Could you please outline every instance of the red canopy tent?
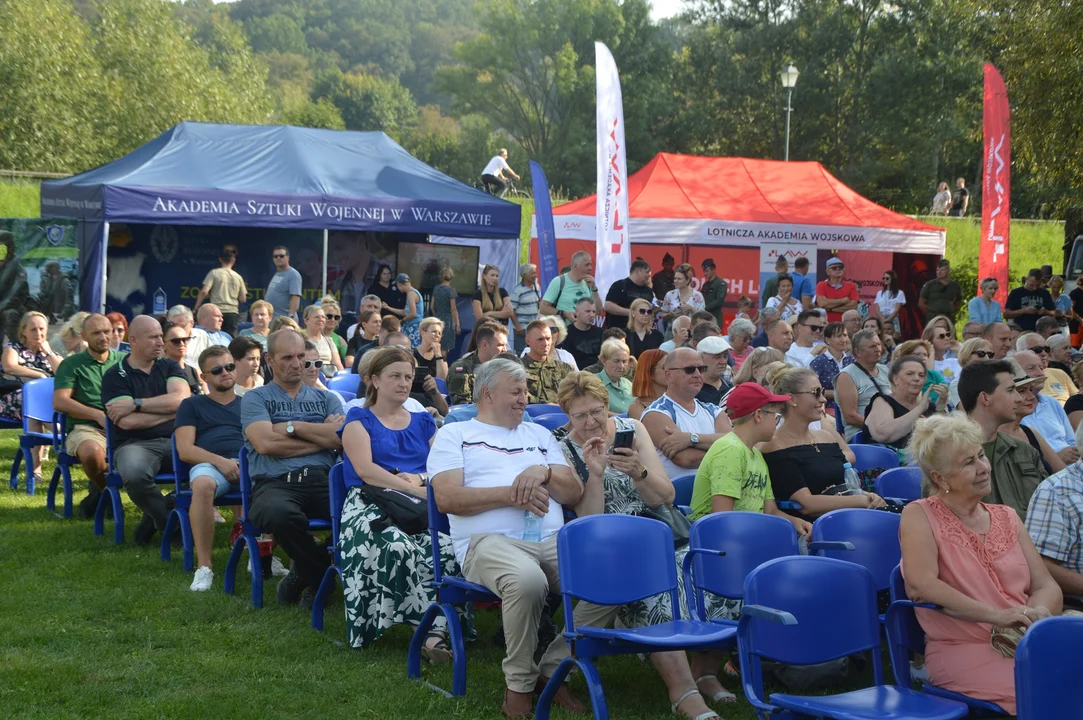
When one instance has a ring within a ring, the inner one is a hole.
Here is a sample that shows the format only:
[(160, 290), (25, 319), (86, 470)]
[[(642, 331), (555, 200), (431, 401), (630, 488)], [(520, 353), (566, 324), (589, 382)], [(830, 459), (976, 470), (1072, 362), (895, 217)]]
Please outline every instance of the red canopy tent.
[[(708, 256), (716, 261), (719, 274), (730, 283), (730, 302), (741, 294), (758, 295), (761, 244), (814, 244), (823, 256), (814, 266), (822, 277), (822, 264), (833, 250), (841, 252), (849, 265), (857, 265), (851, 251), (862, 251), (878, 283), (880, 271), (892, 266), (903, 276), (928, 274), (928, 259), (898, 257), (898, 253), (939, 256), (944, 253), (946, 231), (886, 209), (853, 191), (816, 162), (789, 162), (720, 157), (706, 157), (661, 153), (628, 179), (632, 255), (646, 258), (656, 271), (667, 252), (679, 263), (690, 262), (699, 274), (699, 263)], [(595, 252), (595, 195), (554, 208), (554, 220), (560, 266), (566, 265), (574, 252), (583, 249)], [(537, 243), (532, 243), (532, 257), (537, 258)]]

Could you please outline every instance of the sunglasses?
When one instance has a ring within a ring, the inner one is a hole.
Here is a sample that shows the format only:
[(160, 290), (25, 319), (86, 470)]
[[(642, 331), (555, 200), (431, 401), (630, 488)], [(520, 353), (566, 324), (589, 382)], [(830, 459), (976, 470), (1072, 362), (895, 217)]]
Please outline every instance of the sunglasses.
[(175, 346), (180, 346), (180, 345), (188, 343), (191, 337), (179, 337), (175, 338), (172, 338), (168, 341)]
[(336, 320), (334, 321), (340, 320), (342, 316), (337, 314), (326, 314), (325, 316), (327, 320)]
[(698, 372), (703, 375), (707, 371), (708, 367), (705, 365), (699, 365), (697, 366), (688, 366), (676, 368), (672, 368), (672, 370), (677, 371), (677, 370), (682, 371), (687, 375), (691, 376)]
[(223, 365), (218, 365), (214, 366), (209, 370), (210, 374), (215, 376), (220, 375), (223, 371), (232, 372), (234, 371), (236, 367), (235, 363), (230, 363)]
[(317, 369), (321, 369), (324, 363), (322, 360), (314, 360), (316, 361), (308, 360), (304, 360), (304, 367), (307, 369), (314, 367)]
[(973, 355), (981, 359), (992, 359), (994, 356), (994, 352), (990, 351), (979, 350), (974, 352)]
[(822, 387), (817, 387), (813, 390), (807, 391), (796, 391), (789, 394), (808, 394), (813, 395), (817, 398), (824, 398), (824, 391)]
[(276, 259), (282, 259), (287, 257), (287, 255), (283, 254), (273, 254), (273, 258)]

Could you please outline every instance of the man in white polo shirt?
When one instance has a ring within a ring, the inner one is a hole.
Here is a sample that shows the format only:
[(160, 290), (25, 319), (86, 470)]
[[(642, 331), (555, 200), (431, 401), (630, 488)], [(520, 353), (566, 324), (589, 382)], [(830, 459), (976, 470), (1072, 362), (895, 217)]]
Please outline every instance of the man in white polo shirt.
[(703, 375), (707, 368), (698, 352), (689, 348), (677, 348), (665, 358), (664, 365), (667, 387), (667, 392), (645, 410), (641, 419), (657, 448), (665, 470), (671, 479), (697, 471), (702, 459), (715, 440), (732, 431), (732, 427), (727, 416), (718, 406), (704, 403), (695, 398), (704, 385)]
[[(478, 408), (477, 419), (443, 426), (434, 439), (427, 466), (438, 508), (447, 514), (456, 557), (467, 580), (485, 586), (501, 598), (507, 653), (502, 665), (507, 686), (501, 710), (506, 717), (528, 717), (533, 713), (533, 692), (547, 683), (533, 659), (541, 615), (549, 592), (560, 592), (555, 535), (563, 524), (563, 506), (575, 506), (582, 496), (582, 484), (574, 477), (555, 438), (544, 426), (522, 423), (527, 401), (526, 373), (521, 364), (498, 357), (480, 366), (474, 376), (473, 399)], [(565, 687), (558, 695), (558, 704), (575, 701)]]

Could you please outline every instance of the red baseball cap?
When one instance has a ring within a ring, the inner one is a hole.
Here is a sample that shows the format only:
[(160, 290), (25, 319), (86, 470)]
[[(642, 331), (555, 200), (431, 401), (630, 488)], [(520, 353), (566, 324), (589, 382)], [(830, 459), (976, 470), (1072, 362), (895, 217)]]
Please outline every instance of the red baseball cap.
[(787, 402), (791, 399), (791, 395), (777, 395), (770, 393), (767, 389), (755, 382), (745, 382), (735, 387), (726, 397), (727, 414), (732, 418), (739, 418), (750, 414), (760, 409), (767, 404)]

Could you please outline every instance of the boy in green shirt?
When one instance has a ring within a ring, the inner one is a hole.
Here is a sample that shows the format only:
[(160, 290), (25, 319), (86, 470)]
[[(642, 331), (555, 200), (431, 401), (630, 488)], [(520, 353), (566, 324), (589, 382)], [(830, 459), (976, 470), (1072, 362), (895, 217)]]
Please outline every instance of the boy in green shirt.
[(705, 455), (696, 474), (691, 503), (693, 520), (711, 513), (732, 510), (772, 514), (790, 521), (801, 535), (808, 536), (812, 525), (806, 521), (789, 515), (779, 510), (774, 500), (767, 465), (756, 445), (770, 440), (774, 433), (781, 404), (790, 400), (790, 396), (773, 394), (753, 381), (736, 386), (726, 397), (726, 405), (733, 424), (733, 432), (716, 441)]

